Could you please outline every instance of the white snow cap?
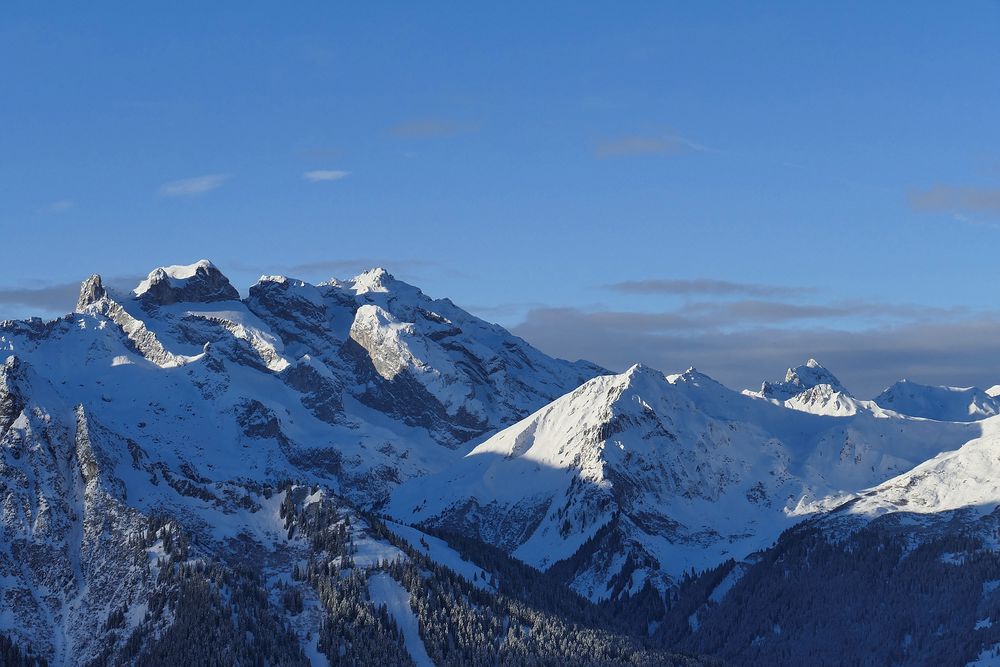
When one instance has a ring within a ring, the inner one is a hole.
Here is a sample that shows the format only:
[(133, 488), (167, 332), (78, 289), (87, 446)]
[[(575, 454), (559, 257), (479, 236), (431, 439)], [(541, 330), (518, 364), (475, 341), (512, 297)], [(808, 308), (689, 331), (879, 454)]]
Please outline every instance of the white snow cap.
[(194, 277), (199, 268), (203, 269), (207, 271), (213, 269), (219, 271), (211, 261), (203, 259), (193, 264), (185, 265), (173, 265), (156, 268), (148, 274), (146, 279), (142, 280), (133, 291), (133, 295), (140, 296), (149, 291), (153, 285), (161, 281), (165, 278), (181, 281)]
[(163, 305), (171, 303), (188, 301), (197, 302), (206, 302), (228, 300), (239, 300), (239, 293), (213, 263), (205, 258), (189, 265), (173, 265), (157, 268), (150, 272), (145, 280), (141, 281), (133, 291), (135, 297)]
[(819, 384), (828, 384), (834, 387), (841, 387), (840, 382), (830, 371), (823, 366), (815, 358), (810, 358), (804, 365), (788, 369), (786, 373), (785, 383), (792, 383), (800, 385), (806, 388), (810, 388)]
[(208, 270), (212, 269), (219, 270), (210, 260), (202, 259), (195, 263), (188, 265), (174, 265), (166, 267), (162, 267), (163, 271), (173, 278), (182, 279), (193, 277), (196, 273), (198, 269), (204, 269)]
[(385, 269), (379, 267), (375, 267), (364, 272), (353, 278), (351, 282), (356, 293), (360, 294), (370, 292), (387, 292), (396, 279)]

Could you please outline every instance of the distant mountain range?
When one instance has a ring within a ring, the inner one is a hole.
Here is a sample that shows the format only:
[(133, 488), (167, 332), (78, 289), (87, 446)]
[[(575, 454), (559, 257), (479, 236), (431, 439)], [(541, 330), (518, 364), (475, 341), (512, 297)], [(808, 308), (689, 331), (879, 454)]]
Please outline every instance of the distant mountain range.
[[(83, 283), (76, 312), (52, 321), (7, 321), (0, 324), (0, 596), (0, 653), (27, 664), (77, 665), (241, 663), (264, 656), (270, 664), (490, 664), (500, 656), (509, 664), (713, 664), (714, 656), (736, 664), (835, 664), (846, 655), (860, 664), (963, 664), (989, 659), (1000, 643), (998, 587), (996, 509), (1000, 502), (1000, 390), (925, 386), (901, 380), (870, 401), (857, 398), (814, 359), (753, 391), (733, 391), (693, 369), (673, 375), (637, 365), (617, 375), (589, 362), (553, 359), (512, 334), (374, 268), (350, 280), (316, 284), (265, 275), (242, 297), (217, 267), (204, 261), (155, 269), (129, 293), (115, 293), (96, 274)], [(880, 565), (842, 580), (873, 605), (864, 577), (884, 574), (895, 609), (865, 617), (869, 634), (835, 655), (824, 648), (836, 640), (791, 614), (794, 609), (831, 628), (848, 623), (844, 610), (818, 604), (853, 553)], [(949, 619), (909, 609), (923, 576), (934, 576), (934, 587), (979, 582), (979, 595), (950, 602)], [(900, 564), (936, 549), (930, 563), (905, 571)], [(880, 632), (892, 637), (890, 651), (873, 638)]]

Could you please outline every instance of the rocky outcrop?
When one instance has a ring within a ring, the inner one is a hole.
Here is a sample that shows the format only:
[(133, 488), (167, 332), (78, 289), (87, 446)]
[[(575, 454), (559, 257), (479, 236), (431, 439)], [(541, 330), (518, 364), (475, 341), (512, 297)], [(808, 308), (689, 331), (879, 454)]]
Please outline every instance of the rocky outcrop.
[(81, 284), (80, 293), (76, 307), (76, 311), (82, 311), (87, 307), (99, 301), (107, 296), (107, 292), (103, 285), (101, 276), (98, 274), (93, 274)]
[(180, 265), (156, 268), (133, 292), (144, 304), (167, 305), (179, 302), (210, 302), (234, 300), (240, 300), (239, 293), (217, 267), (207, 260), (202, 260), (192, 265)]
[(20, 390), (17, 386), (17, 382), (22, 376), (22, 364), (17, 357), (12, 355), (6, 359), (0, 367), (0, 437), (2, 437), (25, 408), (25, 400)]

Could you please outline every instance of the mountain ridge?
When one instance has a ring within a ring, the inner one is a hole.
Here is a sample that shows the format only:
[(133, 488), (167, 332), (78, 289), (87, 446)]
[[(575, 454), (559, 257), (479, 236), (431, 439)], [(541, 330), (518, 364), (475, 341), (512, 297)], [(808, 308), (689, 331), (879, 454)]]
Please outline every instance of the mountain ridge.
[[(399, 481), (444, 467), (468, 441), (572, 388), (598, 367), (551, 359), (505, 331), (378, 272), (358, 281), (317, 286), (288, 279), (258, 282), (244, 301), (212, 263), (206, 262), (155, 270), (131, 293), (107, 289), (97, 274), (83, 282), (77, 312), (49, 321), (16, 321), (0, 324), (0, 349), (4, 352), (0, 386), (0, 529), (0, 587), (7, 610), (2, 626), (57, 664), (84, 664), (105, 652), (121, 656), (128, 636), (102, 627), (124, 609), (128, 633), (171, 621), (147, 605), (175, 588), (164, 589), (155, 552), (162, 514), (207, 562), (231, 572), (228, 562), (244, 551), (289, 568), (287, 539), (277, 517), (273, 490), (290, 479), (342, 497), (336, 502), (355, 507), (376, 505)], [(375, 330), (385, 334), (391, 324), (408, 330), (396, 346), (369, 345), (352, 329), (359, 311), (377, 307), (388, 314)], [(378, 366), (398, 362), (393, 378)], [(443, 384), (450, 395), (416, 373)]]
[(622, 374), (598, 377), (482, 443), (444, 472), (398, 487), (388, 507), (390, 512), (421, 525), (479, 536), (543, 570), (569, 558), (581, 559), (576, 551), (614, 521), (616, 536), (597, 549), (567, 582), (582, 594), (597, 600), (628, 590), (635, 594), (651, 578), (661, 590), (671, 587), (689, 568), (702, 569), (767, 546), (781, 531), (810, 514), (830, 508), (860, 490), (905, 471), (945, 448), (956, 448), (976, 436), (977, 426), (935, 423), (867, 411), (846, 415), (813, 414), (730, 390), (693, 369), (671, 377), (638, 364)]
[[(588, 362), (553, 359), (503, 329), (375, 268), (348, 279), (313, 284), (282, 276), (261, 276), (243, 298), (214, 263), (204, 261), (155, 269), (130, 292), (106, 287), (98, 273), (83, 281), (75, 312), (54, 320), (7, 321), (0, 325), (0, 589), (9, 612), (0, 618), (0, 630), (56, 664), (129, 664), (130, 657), (180, 654), (170, 638), (203, 612), (241, 620), (218, 641), (234, 661), (259, 652), (289, 665), (348, 650), (335, 633), (355, 633), (397, 660), (407, 651), (367, 597), (368, 581), (394, 578), (417, 602), (429, 654), (439, 657), (460, 627), (494, 628), (489, 651), (509, 646), (490, 609), (514, 614), (498, 594), (531, 588), (497, 578), (534, 568), (533, 586), (551, 586), (534, 628), (566, 637), (557, 605), (566, 605), (566, 618), (612, 618), (614, 612), (649, 629), (643, 638), (598, 634), (586, 636), (615, 655), (661, 664), (639, 644), (671, 636), (666, 648), (705, 649), (709, 641), (655, 632), (685, 600), (687, 582), (723, 567), (746, 573), (802, 535), (835, 545), (896, 524), (914, 527), (914, 541), (976, 539), (984, 550), (999, 550), (988, 533), (1000, 490), (992, 481), (999, 417), (989, 415), (989, 392), (920, 386), (916, 398), (947, 396), (945, 413), (931, 400), (859, 400), (813, 358), (757, 391), (736, 392), (693, 368), (670, 376), (640, 363), (616, 374)], [(712, 625), (711, 609), (729, 604), (722, 591), (687, 623)], [(517, 650), (546, 650), (530, 630), (515, 631)], [(449, 632), (432, 625), (431, 600), (447, 605)], [(431, 535), (460, 535), (472, 561)], [(246, 618), (256, 618), (266, 632), (255, 634)], [(463, 643), (466, 658), (486, 649)], [(581, 655), (557, 650), (553, 661)], [(193, 594), (205, 603), (187, 607)]]

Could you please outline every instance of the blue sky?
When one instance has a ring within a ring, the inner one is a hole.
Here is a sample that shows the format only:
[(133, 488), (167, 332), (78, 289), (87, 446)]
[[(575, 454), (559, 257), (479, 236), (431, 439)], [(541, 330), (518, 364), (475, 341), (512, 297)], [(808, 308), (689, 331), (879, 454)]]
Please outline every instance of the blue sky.
[(554, 354), (589, 357), (614, 369), (638, 359), (671, 371), (692, 363), (732, 384), (746, 384), (813, 355), (868, 393), (905, 373), (918, 380), (963, 384), (1000, 382), (995, 288), (1000, 227), (1000, 4), (996, 3), (609, 3), (486, 6), (482, 3), (374, 3), (362, 5), (245, 3), (100, 4), (7, 3), (0, 13), (0, 318), (69, 311), (66, 286), (95, 271), (127, 282), (159, 265), (211, 258), (243, 290), (262, 273), (291, 273), (306, 280), (346, 277), (373, 263), (512, 329)]

